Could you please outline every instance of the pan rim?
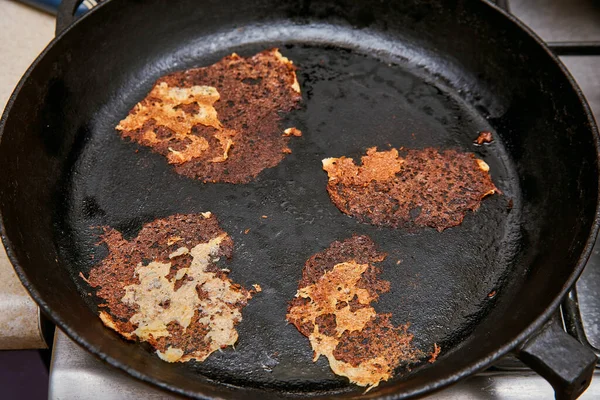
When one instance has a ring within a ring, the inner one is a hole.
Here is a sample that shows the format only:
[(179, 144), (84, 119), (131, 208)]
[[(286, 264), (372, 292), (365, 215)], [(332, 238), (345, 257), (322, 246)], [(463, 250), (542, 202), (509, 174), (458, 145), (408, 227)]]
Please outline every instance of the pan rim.
[[(564, 297), (581, 275), (594, 246), (600, 227), (600, 173), (598, 179), (598, 188), (595, 214), (586, 243), (569, 278), (565, 281), (562, 288), (545, 310), (517, 335), (498, 348), (491, 354), (433, 382), (402, 393), (396, 393), (385, 397), (391, 399), (409, 398), (437, 391), (488, 367), (499, 358), (515, 349), (534, 335), (552, 316), (558, 308)], [(104, 353), (76, 332), (58, 315), (51, 309), (28, 278), (12, 249), (12, 243), (6, 232), (3, 215), (0, 209), (0, 236), (9, 259), (22, 284), (44, 313), (72, 340), (92, 354), (99, 360), (127, 373), (134, 378), (171, 392), (195, 398), (207, 398), (203, 394), (173, 386), (132, 368)], [(511, 23), (533, 39), (559, 68), (577, 95), (586, 117), (594, 139), (596, 155), (596, 165), (600, 170), (600, 134), (590, 107), (580, 87), (562, 62), (536, 33), (516, 17), (498, 6), (488, 1), (482, 1), (483, 5), (499, 13)], [(0, 144), (4, 133), (5, 125), (16, 99), (35, 68), (53, 47), (93, 13), (97, 12), (113, 2), (105, 1), (80, 18), (50, 41), (46, 47), (25, 72), (9, 98), (0, 121)], [(231, 388), (263, 392), (255, 388), (224, 384)]]

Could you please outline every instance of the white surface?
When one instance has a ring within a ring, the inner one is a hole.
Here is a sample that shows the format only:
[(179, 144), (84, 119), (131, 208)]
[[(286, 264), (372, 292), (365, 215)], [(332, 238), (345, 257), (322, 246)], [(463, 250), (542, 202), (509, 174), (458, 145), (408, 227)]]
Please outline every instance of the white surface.
[(54, 33), (54, 18), (50, 15), (35, 10), (22, 4), (6, 0), (0, 0), (0, 54), (2, 58), (0, 65), (0, 109), (4, 109), (6, 103), (15, 86), (27, 68), (53, 37)]

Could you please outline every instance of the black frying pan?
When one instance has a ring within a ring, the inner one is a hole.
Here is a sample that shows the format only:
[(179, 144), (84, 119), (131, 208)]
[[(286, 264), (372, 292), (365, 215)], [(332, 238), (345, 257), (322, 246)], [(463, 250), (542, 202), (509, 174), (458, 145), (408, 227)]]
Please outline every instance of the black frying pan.
[[(332, 374), (323, 358), (313, 365), (308, 340), (285, 322), (286, 304), (294, 295), (305, 259), (337, 240), (368, 233), (388, 256), (382, 277), (393, 284), (375, 307), (382, 312), (393, 312), (396, 324), (410, 321), (416, 344), (426, 351), (436, 341), (444, 350), (438, 361), (405, 371), (364, 396), (410, 397), (435, 390), (477, 372), (511, 351), (551, 381), (559, 398), (574, 398), (589, 384), (596, 356), (548, 320), (582, 270), (598, 230), (598, 133), (586, 102), (563, 66), (529, 30), (491, 4), (477, 1), (274, 1), (108, 1), (59, 34), (28, 70), (8, 103), (0, 129), (0, 205), (4, 243), (20, 278), (47, 315), (74, 340), (100, 358), (142, 380), (194, 397), (361, 396), (363, 390)], [(178, 213), (201, 212), (211, 210), (236, 243), (231, 277), (244, 285), (259, 282), (264, 290), (245, 308), (236, 348), (212, 355), (205, 363), (166, 364), (138, 344), (125, 341), (101, 324), (90, 288), (80, 279), (105, 253), (91, 227), (109, 224), (130, 238), (148, 221)], [(209, 64), (234, 51), (246, 56), (276, 46), (299, 67), (298, 77), (303, 91), (303, 108), (285, 117), (305, 134), (290, 144), (294, 153), (247, 185), (205, 184), (176, 175), (161, 156), (119, 138), (113, 127), (145, 95), (158, 77), (172, 71)], [(457, 148), (475, 153), (490, 165), (493, 179), (504, 194), (490, 197), (458, 227), (439, 233), (429, 228), (413, 233), (364, 225), (341, 214), (328, 199), (320, 159), (331, 156), (359, 156), (368, 147), (389, 144), (395, 146)], [(77, 0), (64, 1), (59, 29), (70, 23)], [(492, 130), (495, 142), (478, 148), (471, 143), (481, 130)]]

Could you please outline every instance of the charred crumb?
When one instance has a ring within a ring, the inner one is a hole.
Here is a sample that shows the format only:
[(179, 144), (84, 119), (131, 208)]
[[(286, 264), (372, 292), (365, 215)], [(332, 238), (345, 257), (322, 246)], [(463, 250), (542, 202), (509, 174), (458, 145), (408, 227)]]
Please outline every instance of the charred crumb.
[(378, 251), (374, 242), (367, 236), (363, 235), (361, 236), (355, 235), (350, 238), (343, 241), (334, 241), (327, 249), (312, 256), (306, 262), (303, 270), (302, 279), (299, 284), (300, 288), (316, 283), (323, 274), (332, 269), (335, 265), (349, 260), (353, 260), (359, 264), (366, 264), (379, 262), (385, 260), (386, 254)]
[(298, 129), (294, 127), (292, 127), (284, 130), (284, 132), (283, 136), (289, 137), (290, 136), (300, 137), (302, 136), (302, 132)]
[(391, 365), (399, 365), (417, 361), (420, 355), (419, 351), (414, 349), (411, 344), (413, 336), (407, 332), (408, 326), (393, 327), (390, 320), (392, 314), (382, 314), (375, 317), (368, 322), (362, 330), (358, 331), (345, 331), (342, 335), (338, 344), (333, 353), (334, 357), (355, 367), (359, 366), (364, 359), (374, 359), (383, 355), (392, 360)]
[(480, 145), (481, 145), (493, 142), (493, 137), (491, 132), (487, 131), (481, 131), (479, 135), (474, 142), (475, 144)]
[(435, 343), (434, 344), (434, 349), (430, 354), (430, 359), (427, 361), (430, 363), (434, 363), (437, 359), (441, 351), (441, 347)]

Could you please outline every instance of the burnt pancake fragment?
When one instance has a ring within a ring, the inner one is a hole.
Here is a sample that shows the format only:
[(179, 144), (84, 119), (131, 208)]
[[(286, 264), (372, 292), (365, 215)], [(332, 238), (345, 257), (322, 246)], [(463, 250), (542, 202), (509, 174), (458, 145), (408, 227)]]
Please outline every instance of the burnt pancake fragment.
[(345, 157), (323, 159), (323, 168), (329, 175), (327, 190), (333, 203), (344, 213), (364, 222), (379, 226), (398, 227), (431, 227), (440, 231), (461, 224), (467, 212), (477, 210), (483, 198), (498, 191), (491, 179), (488, 165), (473, 154), (452, 150), (441, 151), (434, 148), (427, 148), (420, 150), (397, 150), (379, 151), (374, 147), (367, 150), (367, 154), (361, 158), (361, 165), (356, 165), (353, 159)]
[(242, 318), (241, 311), (254, 292), (246, 289), (228, 279), (228, 270), (219, 268), (215, 263), (221, 257), (230, 257), (233, 249), (232, 239), (220, 228), (216, 219), (211, 212), (194, 215), (175, 215), (146, 224), (134, 239), (126, 241), (119, 232), (111, 228), (104, 228), (102, 240), (108, 247), (108, 256), (91, 270), (88, 282), (93, 287), (98, 289), (96, 295), (105, 301), (99, 316), (104, 324), (128, 339), (149, 342), (161, 359), (170, 362), (202, 361), (214, 351), (234, 344), (239, 336), (235, 328)]
[(128, 138), (166, 157), (177, 173), (206, 182), (246, 183), (250, 181), (264, 169), (274, 167), (291, 151), (287, 145), (291, 137), (300, 136), (300, 131), (280, 126), (281, 119), (280, 114), (296, 108), (301, 100), (300, 88), (295, 73), (296, 67), (276, 49), (271, 49), (246, 58), (233, 54), (210, 66), (177, 72), (160, 78), (147, 96), (132, 109), (116, 128), (124, 138)]
[(481, 145), (491, 143), (493, 140), (493, 136), (491, 132), (487, 131), (482, 131), (475, 140), (474, 143), (477, 145)]
[(408, 325), (396, 327), (390, 322), (391, 314), (378, 314), (371, 305), (372, 301), (377, 301), (380, 294), (389, 291), (391, 283), (379, 279), (380, 269), (373, 264), (383, 261), (387, 255), (379, 252), (371, 239), (366, 236), (354, 236), (349, 239), (333, 242), (327, 249), (310, 257), (305, 264), (296, 297), (290, 302), (287, 318), (303, 335), (309, 338), (314, 354), (314, 362), (323, 354), (328, 360), (331, 368), (335, 374), (348, 377), (351, 382), (361, 386), (374, 387), (391, 377), (396, 367), (416, 362), (424, 355), (411, 345), (413, 335), (407, 332)]

